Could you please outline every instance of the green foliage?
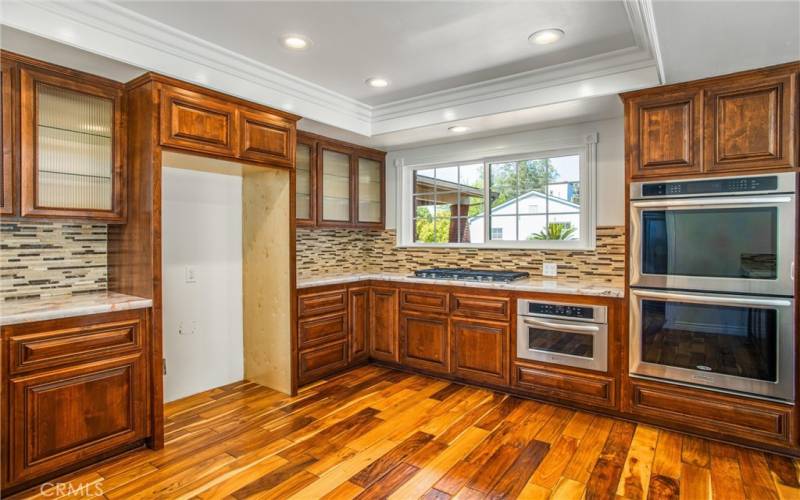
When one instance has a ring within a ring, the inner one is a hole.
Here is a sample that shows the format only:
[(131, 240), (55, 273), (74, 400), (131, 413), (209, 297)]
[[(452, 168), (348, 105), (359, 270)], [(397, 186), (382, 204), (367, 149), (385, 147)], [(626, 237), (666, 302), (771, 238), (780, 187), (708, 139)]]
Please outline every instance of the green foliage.
[(492, 208), (528, 192), (537, 191), (544, 193), (547, 183), (557, 181), (558, 173), (551, 163), (549, 159), (538, 159), (534, 160), (526, 160), (501, 164), (492, 164), (491, 169)]
[(564, 223), (549, 223), (546, 229), (543, 229), (539, 232), (529, 236), (528, 240), (567, 240), (574, 239), (574, 233), (576, 232), (576, 228)]
[(427, 207), (418, 207), (416, 211), (416, 225), (415, 229), (416, 235), (415, 241), (427, 243), (445, 243), (449, 241), (450, 218), (438, 218), (435, 225), (434, 220), (431, 210)]

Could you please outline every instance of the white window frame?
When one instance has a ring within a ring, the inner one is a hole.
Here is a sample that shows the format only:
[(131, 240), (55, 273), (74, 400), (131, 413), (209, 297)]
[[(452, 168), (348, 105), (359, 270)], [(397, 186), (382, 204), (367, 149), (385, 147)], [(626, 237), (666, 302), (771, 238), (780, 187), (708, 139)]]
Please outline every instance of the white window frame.
[[(470, 160), (441, 161), (411, 165), (401, 163), (398, 167), (397, 198), (398, 206), (397, 231), (397, 247), (406, 248), (467, 248), (490, 249), (580, 250), (594, 250), (596, 246), (596, 219), (597, 213), (596, 200), (597, 134), (589, 134), (583, 145), (574, 145), (501, 156), (487, 156)], [(578, 155), (580, 159), (580, 187), (581, 191), (580, 230), (578, 238), (571, 240), (540, 240), (506, 241), (491, 240), (490, 217), (486, 217), (484, 224), (484, 243), (438, 243), (414, 242), (413, 211), (413, 185), (414, 171), (435, 168), (480, 163), (484, 164), (485, 194), (484, 200), (488, 199), (488, 172), (490, 163), (496, 163), (547, 158)]]

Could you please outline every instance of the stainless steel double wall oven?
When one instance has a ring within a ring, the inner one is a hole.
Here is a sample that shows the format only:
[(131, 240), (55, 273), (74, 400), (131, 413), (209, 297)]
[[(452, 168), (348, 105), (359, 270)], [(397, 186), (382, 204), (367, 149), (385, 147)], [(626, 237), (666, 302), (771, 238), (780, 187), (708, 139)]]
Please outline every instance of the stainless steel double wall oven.
[(634, 376), (650, 377), (787, 401), (794, 400), (794, 270), (796, 250), (796, 173), (782, 173), (740, 177), (632, 183), (630, 210), (630, 373)]

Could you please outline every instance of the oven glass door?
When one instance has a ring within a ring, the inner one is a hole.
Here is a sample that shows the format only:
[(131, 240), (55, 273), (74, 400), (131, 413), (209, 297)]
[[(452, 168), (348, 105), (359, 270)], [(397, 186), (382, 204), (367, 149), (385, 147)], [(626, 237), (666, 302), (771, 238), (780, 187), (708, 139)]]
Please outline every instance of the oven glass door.
[(792, 366), (793, 338), (791, 300), (779, 300), (717, 296), (706, 296), (635, 290), (633, 294), (635, 299), (632, 330), (637, 337), (631, 339), (632, 357), (632, 372), (716, 387), (721, 389), (748, 392), (785, 399), (793, 399)]
[(791, 268), (794, 252), (794, 240), (790, 228), (794, 227), (794, 195), (768, 197), (696, 200), (683, 200), (632, 202), (633, 238), (632, 248), (637, 253), (632, 260), (632, 285), (669, 288), (783, 295), (792, 295), (793, 284)]
[(607, 367), (607, 326), (603, 324), (584, 323), (556, 320), (552, 319), (545, 320), (535, 317), (519, 316), (518, 349), (518, 357), (563, 365), (596, 370), (605, 371)]

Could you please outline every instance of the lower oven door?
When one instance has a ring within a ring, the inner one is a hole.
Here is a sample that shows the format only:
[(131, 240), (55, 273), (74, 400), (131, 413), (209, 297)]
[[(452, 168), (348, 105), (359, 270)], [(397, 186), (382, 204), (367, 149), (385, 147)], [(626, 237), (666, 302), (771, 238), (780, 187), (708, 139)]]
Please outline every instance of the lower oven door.
[(532, 360), (599, 371), (607, 371), (607, 325), (591, 323), (550, 319), (545, 320), (537, 317), (519, 315), (518, 319), (517, 336), (517, 357)]
[(741, 392), (789, 401), (794, 400), (794, 303), (793, 299), (686, 293), (631, 289), (630, 302), (630, 373), (673, 381), (706, 386), (726, 391)]

